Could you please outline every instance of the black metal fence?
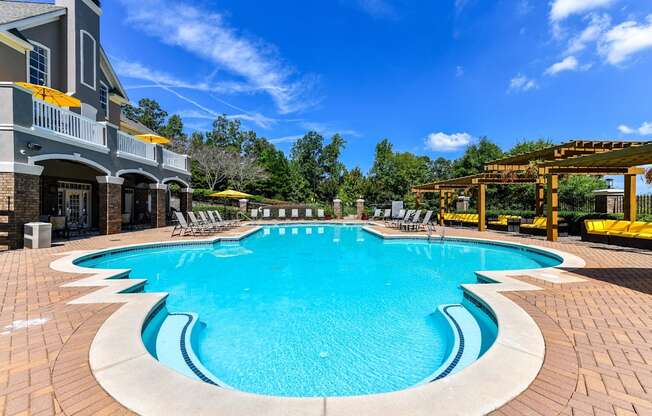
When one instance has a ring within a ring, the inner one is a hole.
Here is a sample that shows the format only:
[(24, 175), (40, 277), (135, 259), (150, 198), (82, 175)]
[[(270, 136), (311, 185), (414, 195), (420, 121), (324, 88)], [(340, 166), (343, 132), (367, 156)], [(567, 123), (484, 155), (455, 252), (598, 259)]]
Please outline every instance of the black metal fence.
[[(576, 198), (560, 200), (559, 206), (561, 211), (590, 212), (623, 213), (624, 209), (624, 196), (620, 195), (614, 196), (599, 196), (601, 195), (582, 198)], [(637, 195), (637, 209), (638, 215), (652, 215), (652, 194)]]

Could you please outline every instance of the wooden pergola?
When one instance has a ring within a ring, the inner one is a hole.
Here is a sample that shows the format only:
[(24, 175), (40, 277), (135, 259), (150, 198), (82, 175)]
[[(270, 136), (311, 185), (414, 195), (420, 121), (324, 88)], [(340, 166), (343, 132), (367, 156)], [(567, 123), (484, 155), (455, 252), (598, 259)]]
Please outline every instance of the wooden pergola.
[(559, 175), (579, 174), (590, 175), (625, 175), (625, 219), (636, 220), (636, 174), (643, 174), (643, 169), (636, 166), (652, 163), (652, 142), (634, 141), (605, 141), (573, 140), (564, 143), (539, 150), (511, 156), (486, 163), (484, 173), (435, 182), (413, 187), (412, 192), (416, 193), (418, 202), (424, 193), (440, 193), (440, 223), (443, 223), (443, 218), (454, 190), (477, 188), (478, 196), (479, 231), (485, 231), (486, 197), (486, 186), (493, 184), (505, 185), (509, 184), (526, 183), (536, 184), (536, 215), (543, 216), (543, 204), (547, 186), (547, 239), (554, 242), (558, 237), (558, 183)]
[(634, 146), (640, 146), (647, 142), (635, 141), (608, 141), (586, 140), (572, 140), (567, 142), (536, 151), (519, 154), (496, 160), (489, 162), (485, 165), (485, 171), (498, 172), (512, 171), (515, 172), (537, 169), (537, 174), (541, 178), (537, 182), (535, 194), (535, 207), (536, 215), (543, 216), (543, 205), (545, 193), (545, 172), (532, 165), (538, 163), (559, 161), (581, 156), (591, 155), (625, 149)]
[(546, 176), (547, 192), (547, 239), (552, 242), (558, 239), (558, 176), (568, 174), (601, 175), (624, 175), (624, 220), (635, 221), (637, 213), (636, 186), (636, 175), (644, 173), (644, 169), (638, 166), (652, 164), (652, 142), (645, 144), (639, 144), (608, 152), (595, 153), (594, 155), (573, 157), (562, 160), (555, 160), (542, 163), (536, 166)]
[(538, 177), (525, 173), (515, 173), (507, 175), (503, 173), (481, 173), (479, 174), (435, 182), (417, 186), (412, 188), (412, 192), (416, 193), (417, 202), (421, 199), (421, 195), (427, 193), (439, 193), (439, 219), (440, 225), (444, 225), (444, 214), (449, 209), (452, 198), (452, 193), (457, 190), (477, 189), (478, 197), (478, 230), (483, 232), (486, 228), (486, 185), (500, 184), (537, 183)]

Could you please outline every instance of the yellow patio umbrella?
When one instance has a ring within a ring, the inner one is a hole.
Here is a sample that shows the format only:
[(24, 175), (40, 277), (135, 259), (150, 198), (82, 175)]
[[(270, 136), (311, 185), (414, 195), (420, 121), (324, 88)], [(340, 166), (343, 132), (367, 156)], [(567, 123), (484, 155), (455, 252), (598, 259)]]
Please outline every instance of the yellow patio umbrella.
[(157, 144), (166, 144), (170, 142), (170, 140), (162, 136), (154, 134), (141, 134), (134, 136), (138, 139), (145, 142)]
[(45, 86), (24, 82), (17, 82), (16, 84), (24, 88), (31, 90), (33, 94), (33, 96), (48, 103), (61, 107), (81, 107), (81, 101), (58, 90)]
[(231, 190), (224, 190), (226, 191), (217, 192), (210, 195), (212, 197), (230, 198), (235, 199), (240, 199), (252, 197), (252, 195), (237, 191)]

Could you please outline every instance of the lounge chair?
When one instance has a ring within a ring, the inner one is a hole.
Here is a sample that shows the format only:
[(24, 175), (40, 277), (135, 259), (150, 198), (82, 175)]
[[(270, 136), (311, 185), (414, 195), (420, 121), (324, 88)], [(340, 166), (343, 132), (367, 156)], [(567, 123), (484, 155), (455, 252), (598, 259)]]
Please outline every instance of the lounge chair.
[(207, 233), (211, 231), (213, 227), (210, 225), (198, 219), (197, 218), (194, 212), (190, 211), (187, 212), (187, 213), (189, 221), (189, 225), (195, 229), (195, 230), (203, 233)]
[(386, 226), (393, 228), (400, 228), (401, 224), (408, 221), (412, 216), (414, 214), (415, 210), (407, 210), (404, 214), (403, 216), (399, 216), (398, 218), (394, 219), (390, 219), (386, 222)]
[(271, 210), (269, 209), (263, 209), (263, 213), (262, 218), (265, 219), (270, 219), (271, 217)]
[(325, 214), (323, 209), (318, 209), (317, 212), (317, 218), (319, 219), (323, 219), (325, 218)]
[(381, 217), (382, 212), (381, 209), (375, 209), (373, 214), (372, 216), (372, 220), (381, 219), (382, 219), (382, 215)]
[(412, 231), (420, 231), (426, 228), (430, 222), (432, 217), (433, 211), (429, 210), (430, 211), (427, 211), (422, 221), (420, 222), (414, 222), (408, 223), (405, 225), (405, 229)]
[(198, 212), (200, 222), (207, 228), (213, 231), (219, 231), (221, 227), (221, 225), (216, 222), (211, 214), (210, 219), (206, 212), (202, 211)]
[(291, 218), (294, 219), (299, 219), (299, 210), (297, 209), (292, 209), (291, 212)]
[(278, 212), (278, 218), (281, 219), (285, 219), (286, 217), (286, 210), (284, 209), (279, 209)]
[[(203, 234), (207, 231), (203, 226), (193, 224), (189, 224), (183, 216), (181, 212), (176, 211), (174, 213), (178, 222), (173, 229), (171, 236), (179, 235), (180, 236), (184, 236), (188, 234), (194, 235)], [(195, 215), (191, 212), (188, 213), (190, 219), (190, 214)]]
[(251, 209), (250, 214), (251, 219), (254, 220), (258, 218), (258, 209)]
[(305, 217), (308, 219), (312, 219), (313, 215), (313, 210), (311, 208), (307, 208), (306, 210), (305, 208)]
[(407, 219), (401, 222), (397, 228), (401, 229), (402, 230), (408, 230), (413, 227), (419, 222), (421, 215), (421, 210), (416, 210), (411, 218), (407, 217), (407, 214), (406, 217)]
[(221, 224), (225, 227), (232, 227), (240, 225), (240, 221), (238, 220), (223, 220), (219, 212), (220, 211), (209, 211), (209, 215), (212, 212), (215, 218), (213, 218), (217, 223)]

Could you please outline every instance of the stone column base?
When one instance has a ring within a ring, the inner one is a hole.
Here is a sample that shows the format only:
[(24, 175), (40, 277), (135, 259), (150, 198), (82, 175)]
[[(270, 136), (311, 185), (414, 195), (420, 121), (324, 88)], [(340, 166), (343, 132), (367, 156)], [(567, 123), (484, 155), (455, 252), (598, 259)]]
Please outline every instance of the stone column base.
[(193, 205), (193, 189), (189, 188), (184, 188), (181, 192), (180, 205), (180, 209), (182, 213), (191, 212)]
[(121, 233), (122, 229), (122, 190), (123, 178), (107, 176), (96, 176), (98, 182), (99, 204), (98, 210), (99, 214), (99, 230), (101, 235), (107, 235)]
[(29, 174), (13, 172), (0, 172), (0, 245), (5, 245), (12, 249), (18, 249), (24, 247), (24, 224), (30, 222), (38, 221), (41, 207), (40, 198), (40, 176)]
[(150, 184), (150, 191), (152, 196), (151, 213), (152, 227), (157, 228), (164, 227), (167, 225), (166, 214), (167, 184)]

